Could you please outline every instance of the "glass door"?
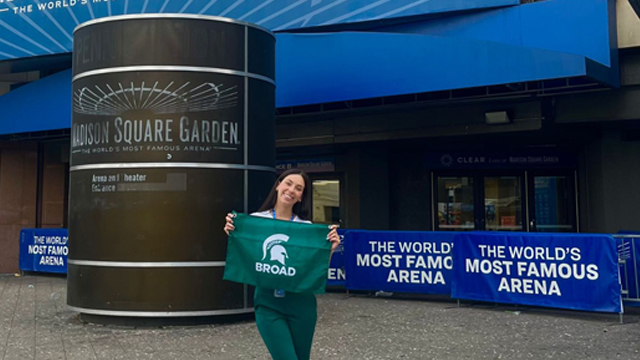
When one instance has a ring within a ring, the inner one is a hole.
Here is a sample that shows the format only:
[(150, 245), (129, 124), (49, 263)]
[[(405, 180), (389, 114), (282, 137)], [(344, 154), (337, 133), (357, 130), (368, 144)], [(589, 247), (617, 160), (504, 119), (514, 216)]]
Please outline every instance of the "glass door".
[(436, 231), (462, 231), (475, 230), (477, 224), (476, 219), (478, 218), (475, 213), (474, 192), (474, 178), (471, 176), (435, 176), (435, 200), (437, 216), (434, 227)]
[(340, 179), (336, 178), (322, 178), (314, 177), (312, 180), (312, 216), (311, 220), (313, 223), (334, 224), (342, 224), (341, 207), (341, 192)]
[(486, 171), (436, 173), (434, 177), (434, 231), (465, 231), (472, 230), (505, 231), (557, 232), (577, 232), (576, 197), (576, 175), (574, 170), (524, 171)]
[(484, 218), (485, 230), (494, 231), (525, 231), (524, 206), (523, 195), (523, 177), (520, 175), (495, 175), (495, 176), (483, 176)]
[(471, 173), (458, 175), (454, 174), (436, 174), (434, 181), (435, 187), (434, 192), (435, 197), (436, 215), (434, 230), (439, 231), (463, 231), (478, 230), (501, 231), (526, 231), (526, 221), (524, 192), (524, 172), (506, 172), (495, 173), (484, 171)]
[(575, 180), (575, 172), (568, 171), (563, 173), (553, 172), (541, 173), (543, 172), (533, 172), (529, 175), (530, 221), (530, 231), (543, 232), (577, 232)]

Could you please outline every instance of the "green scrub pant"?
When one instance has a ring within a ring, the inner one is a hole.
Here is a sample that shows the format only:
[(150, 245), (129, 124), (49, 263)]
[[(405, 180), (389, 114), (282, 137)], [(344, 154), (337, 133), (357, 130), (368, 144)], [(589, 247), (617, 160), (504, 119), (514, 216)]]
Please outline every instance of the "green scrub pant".
[(314, 293), (296, 293), (286, 292), (285, 297), (274, 297), (274, 289), (256, 288), (254, 302), (257, 327), (266, 346), (274, 360), (309, 360), (317, 317), (317, 303)]

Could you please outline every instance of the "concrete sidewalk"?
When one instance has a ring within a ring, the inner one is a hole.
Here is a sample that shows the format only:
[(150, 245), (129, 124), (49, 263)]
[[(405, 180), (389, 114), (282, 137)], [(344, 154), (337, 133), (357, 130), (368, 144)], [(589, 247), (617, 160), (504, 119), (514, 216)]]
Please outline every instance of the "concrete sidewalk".
[[(365, 295), (347, 296), (342, 293), (331, 293), (319, 296), (319, 320), (311, 359), (623, 359), (640, 359), (640, 317), (637, 313), (625, 315), (625, 324), (619, 324), (617, 315), (596, 314), (535, 308), (518, 308), (467, 304), (461, 307), (448, 301), (373, 298)], [(79, 321), (77, 314), (66, 309), (66, 279), (58, 276), (0, 276), (0, 360), (27, 359), (222, 359), (269, 359), (253, 322), (245, 321), (236, 323), (199, 326), (137, 329), (86, 324)]]

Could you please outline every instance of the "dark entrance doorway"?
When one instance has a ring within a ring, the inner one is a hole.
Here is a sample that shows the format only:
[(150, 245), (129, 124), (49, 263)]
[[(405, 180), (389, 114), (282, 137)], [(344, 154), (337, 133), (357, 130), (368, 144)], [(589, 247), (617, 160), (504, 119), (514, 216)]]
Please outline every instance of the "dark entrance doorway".
[(499, 231), (577, 232), (575, 180), (575, 172), (567, 170), (530, 171), (496, 170), (467, 170), (463, 171), (442, 171), (433, 173), (433, 200), (434, 214), (433, 231), (469, 231), (476, 230)]

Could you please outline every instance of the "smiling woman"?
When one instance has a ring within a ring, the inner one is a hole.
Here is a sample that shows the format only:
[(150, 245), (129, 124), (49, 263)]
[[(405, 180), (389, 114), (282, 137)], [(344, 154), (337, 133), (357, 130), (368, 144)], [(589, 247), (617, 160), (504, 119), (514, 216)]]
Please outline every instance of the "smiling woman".
[[(273, 359), (309, 359), (317, 317), (317, 305), (314, 293), (310, 292), (300, 293), (262, 287), (256, 287), (254, 302), (257, 327)], [(250, 215), (278, 220), (311, 223), (307, 220), (310, 215), (311, 205), (311, 185), (309, 177), (303, 170), (291, 169), (281, 173), (259, 211)], [(286, 235), (279, 234), (268, 237), (263, 246), (263, 260), (270, 250), (271, 259), (283, 265), (256, 262), (255, 271), (292, 277), (296, 274), (295, 268), (285, 266), (287, 254), (281, 244), (287, 241)], [(332, 243), (331, 251), (335, 250), (340, 240), (335, 226), (331, 226), (326, 239)], [(228, 234), (235, 229), (232, 214), (228, 214), (224, 230)]]

